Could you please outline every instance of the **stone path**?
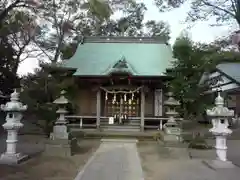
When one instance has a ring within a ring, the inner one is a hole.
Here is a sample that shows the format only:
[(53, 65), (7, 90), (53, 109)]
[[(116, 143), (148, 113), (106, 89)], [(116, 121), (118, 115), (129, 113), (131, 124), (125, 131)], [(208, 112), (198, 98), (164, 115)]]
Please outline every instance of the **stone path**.
[(136, 142), (128, 142), (120, 141), (118, 142), (110, 141), (108, 142), (102, 142), (99, 148), (85, 166), (75, 179), (76, 180), (95, 180), (93, 179), (102, 180), (144, 180), (139, 156), (137, 150), (136, 146)]

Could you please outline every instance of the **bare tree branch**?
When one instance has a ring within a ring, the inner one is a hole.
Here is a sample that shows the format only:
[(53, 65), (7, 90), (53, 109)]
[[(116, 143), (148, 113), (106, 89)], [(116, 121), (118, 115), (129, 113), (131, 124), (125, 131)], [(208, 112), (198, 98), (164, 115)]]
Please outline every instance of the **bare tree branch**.
[(235, 18), (235, 14), (234, 14), (228, 10), (223, 8), (210, 3), (206, 1), (202, 0), (203, 3), (207, 6), (209, 6), (222, 11), (230, 15), (234, 18)]
[(231, 6), (236, 16), (237, 12), (237, 8), (235, 3), (234, 0), (231, 0)]
[(53, 60), (51, 59), (53, 58), (46, 53), (47, 50), (42, 48), (35, 40), (32, 41), (36, 44), (34, 45), (37, 45), (40, 50), (50, 59), (48, 60)]

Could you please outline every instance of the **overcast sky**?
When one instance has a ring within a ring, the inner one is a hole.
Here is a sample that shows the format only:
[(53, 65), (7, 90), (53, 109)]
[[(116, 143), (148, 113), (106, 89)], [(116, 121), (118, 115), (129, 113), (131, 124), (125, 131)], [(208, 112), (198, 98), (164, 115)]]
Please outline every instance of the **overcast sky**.
[[(193, 27), (189, 30), (188, 26), (184, 21), (186, 17), (189, 6), (188, 4), (183, 5), (181, 8), (175, 9), (170, 12), (163, 13), (159, 13), (157, 8), (153, 4), (153, 0), (138, 0), (136, 1), (141, 1), (145, 3), (147, 7), (148, 10), (145, 15), (145, 21), (148, 20), (163, 20), (169, 23), (171, 28), (171, 38), (170, 43), (173, 44), (175, 40), (181, 33), (182, 31), (187, 29), (190, 33), (191, 38), (195, 41), (202, 42), (209, 42), (213, 41), (215, 38), (222, 36), (229, 34), (228, 33), (232, 27), (209, 27), (209, 23), (205, 22), (201, 22), (195, 23)], [(33, 72), (33, 69), (37, 67), (38, 63), (33, 59), (28, 59), (23, 62), (20, 66), (18, 72), (20, 75), (25, 74), (29, 72)]]

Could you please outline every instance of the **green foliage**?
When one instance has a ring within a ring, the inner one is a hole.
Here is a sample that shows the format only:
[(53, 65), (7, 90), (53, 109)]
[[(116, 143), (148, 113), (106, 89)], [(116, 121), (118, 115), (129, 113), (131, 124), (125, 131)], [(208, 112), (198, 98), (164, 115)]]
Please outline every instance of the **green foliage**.
[(53, 76), (49, 77), (47, 73), (42, 70), (38, 70), (35, 74), (30, 74), (22, 78), (21, 81), (22, 86), (21, 99), (23, 103), (28, 105), (28, 110), (29, 114), (35, 114), (39, 120), (43, 120), (45, 121), (44, 125), (37, 124), (44, 129), (47, 134), (52, 131), (53, 123), (57, 120), (56, 112), (57, 108), (53, 101), (59, 97), (61, 90), (66, 90), (67, 94), (66, 93), (66, 98), (68, 98), (71, 103), (68, 108), (71, 113), (75, 113), (77, 106), (73, 98), (76, 97), (76, 84), (72, 78), (65, 77), (64, 81), (61, 80), (61, 78), (54, 78)]
[(173, 80), (170, 82), (169, 87), (176, 97), (181, 103), (180, 113), (186, 118), (189, 119), (195, 118), (199, 115), (204, 114), (206, 108), (212, 103), (212, 99), (207, 96), (202, 96), (203, 91), (208, 87), (201, 87), (198, 85), (201, 77), (205, 71), (210, 71), (214, 69), (218, 63), (226, 61), (229, 62), (233, 62), (240, 61), (239, 53), (235, 52), (228, 51), (224, 51), (220, 48), (213, 44), (208, 45), (197, 43), (193, 43), (190, 39), (186, 37), (182, 37), (176, 41), (173, 47), (173, 52), (176, 59), (173, 63), (173, 69), (166, 74), (172, 76)]
[[(87, 2), (83, 0), (78, 1), (72, 0), (62, 0), (56, 1), (43, 1), (43, 8), (39, 15), (46, 23), (44, 27), (44, 33), (40, 36), (35, 38), (34, 42), (41, 52), (42, 50), (41, 58), (43, 57), (48, 60), (55, 63), (59, 61), (61, 57), (65, 58), (71, 55), (63, 55), (63, 53), (71, 54), (68, 47), (65, 46), (73, 47), (76, 46), (71, 42), (78, 37), (83, 35), (83, 32), (87, 32), (91, 31), (88, 26), (93, 26), (96, 22), (100, 23), (104, 22), (109, 19), (112, 12), (110, 6), (106, 3), (102, 1), (98, 0), (88, 0)], [(80, 42), (78, 40), (75, 44)]]
[(97, 18), (101, 21), (108, 20), (112, 13), (112, 11), (110, 5), (106, 2), (98, 0), (89, 0), (81, 6), (83, 9), (87, 9), (91, 15), (92, 15)]
[(182, 6), (184, 4), (190, 4), (190, 10), (188, 14), (187, 20), (193, 21), (193, 22), (197, 21), (210, 20), (215, 20), (217, 24), (212, 24), (215, 25), (220, 25), (225, 24), (229, 25), (232, 21), (233, 20), (240, 24), (240, 4), (239, 0), (233, 0), (229, 1), (223, 0), (189, 0), (191, 1), (183, 0), (155, 0), (155, 3), (161, 12), (166, 11), (168, 11), (174, 8), (178, 8)]
[(163, 140), (162, 134), (160, 133), (156, 133), (153, 135), (153, 139), (157, 141), (162, 140)]
[(14, 48), (12, 46), (8, 41), (8, 40), (5, 36), (1, 37), (0, 35), (1, 42), (0, 40), (0, 47), (1, 51), (0, 56), (0, 91), (1, 91), (3, 95), (9, 95), (13, 90), (13, 89), (19, 85), (19, 80), (14, 70), (16, 66), (16, 59), (14, 58), (16, 53)]
[[(147, 9), (144, 3), (137, 3), (134, 1), (128, 1), (125, 5), (121, 10), (123, 11), (125, 15), (116, 20), (111, 19), (111, 18), (105, 21), (100, 21), (88, 16), (81, 16), (81, 21), (74, 27), (81, 33), (77, 36), (75, 36), (71, 42), (64, 42), (61, 49), (61, 57), (64, 59), (69, 59), (74, 53), (79, 43), (83, 36), (123, 36), (145, 36), (149, 37), (156, 36), (165, 37), (167, 42), (170, 38), (170, 29), (169, 25), (165, 22), (161, 21), (155, 22), (157, 21), (152, 20), (145, 23), (143, 22), (145, 13)], [(88, 7), (88, 5), (84, 5), (84, 9)], [(114, 5), (110, 7), (114, 10)]]
[(191, 139), (188, 145), (188, 148), (197, 149), (212, 149), (212, 147), (208, 145), (204, 137), (203, 137), (199, 134), (196, 135), (196, 136)]
[(170, 38), (170, 28), (168, 24), (163, 22), (164, 21), (157, 22), (153, 20), (149, 20), (151, 21), (147, 21), (145, 25), (147, 29), (147, 33), (146, 35), (150, 37), (155, 36), (165, 37), (166, 40), (169, 40)]
[(199, 88), (198, 84), (201, 77), (205, 69), (206, 61), (202, 57), (206, 55), (194, 46), (192, 41), (185, 37), (177, 40), (173, 48), (174, 58), (175, 56), (176, 60), (173, 64), (173, 69), (167, 73), (169, 75), (173, 77), (173, 79), (170, 83), (170, 87), (171, 91), (175, 94), (177, 99), (180, 100), (182, 106), (181, 109), (182, 110), (181, 114), (186, 118), (191, 115), (200, 113), (203, 110), (200, 107), (202, 99), (201, 95), (202, 89)]

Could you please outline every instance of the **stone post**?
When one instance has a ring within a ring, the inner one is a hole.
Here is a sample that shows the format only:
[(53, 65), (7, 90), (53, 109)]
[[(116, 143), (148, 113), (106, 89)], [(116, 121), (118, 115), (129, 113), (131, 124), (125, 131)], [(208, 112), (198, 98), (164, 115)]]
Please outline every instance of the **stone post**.
[(70, 102), (65, 98), (65, 91), (61, 91), (61, 93), (60, 97), (53, 102), (54, 104), (58, 105), (58, 110), (55, 112), (60, 116), (57, 119), (53, 128), (53, 131), (50, 136), (53, 139), (69, 139), (69, 135), (67, 127), (67, 122), (68, 124), (66, 117), (65, 119), (65, 114), (69, 113), (68, 112), (66, 109), (66, 105)]
[(27, 156), (20, 153), (17, 153), (16, 148), (18, 140), (18, 133), (19, 129), (23, 127), (23, 125), (21, 122), (22, 116), (23, 118), (22, 112), (27, 110), (27, 106), (22, 104), (19, 100), (19, 93), (16, 92), (16, 89), (11, 95), (10, 102), (7, 102), (6, 105), (1, 105), (1, 110), (5, 111), (7, 113), (6, 118), (6, 123), (3, 124), (3, 128), (7, 131), (6, 150), (6, 152), (1, 155), (0, 159), (0, 163), (7, 164), (17, 164), (21, 161), (27, 158)]
[(216, 147), (217, 160), (209, 164), (211, 165), (215, 168), (221, 168), (228, 167), (228, 168), (233, 166), (232, 163), (227, 160), (227, 143), (226, 145), (227, 136), (231, 134), (232, 132), (228, 127), (228, 119), (234, 116), (234, 111), (230, 110), (226, 107), (224, 107), (224, 100), (221, 96), (219, 91), (218, 95), (215, 100), (215, 107), (206, 111), (208, 116), (212, 119), (212, 123), (213, 127), (209, 130), (216, 138), (216, 142), (215, 149)]

